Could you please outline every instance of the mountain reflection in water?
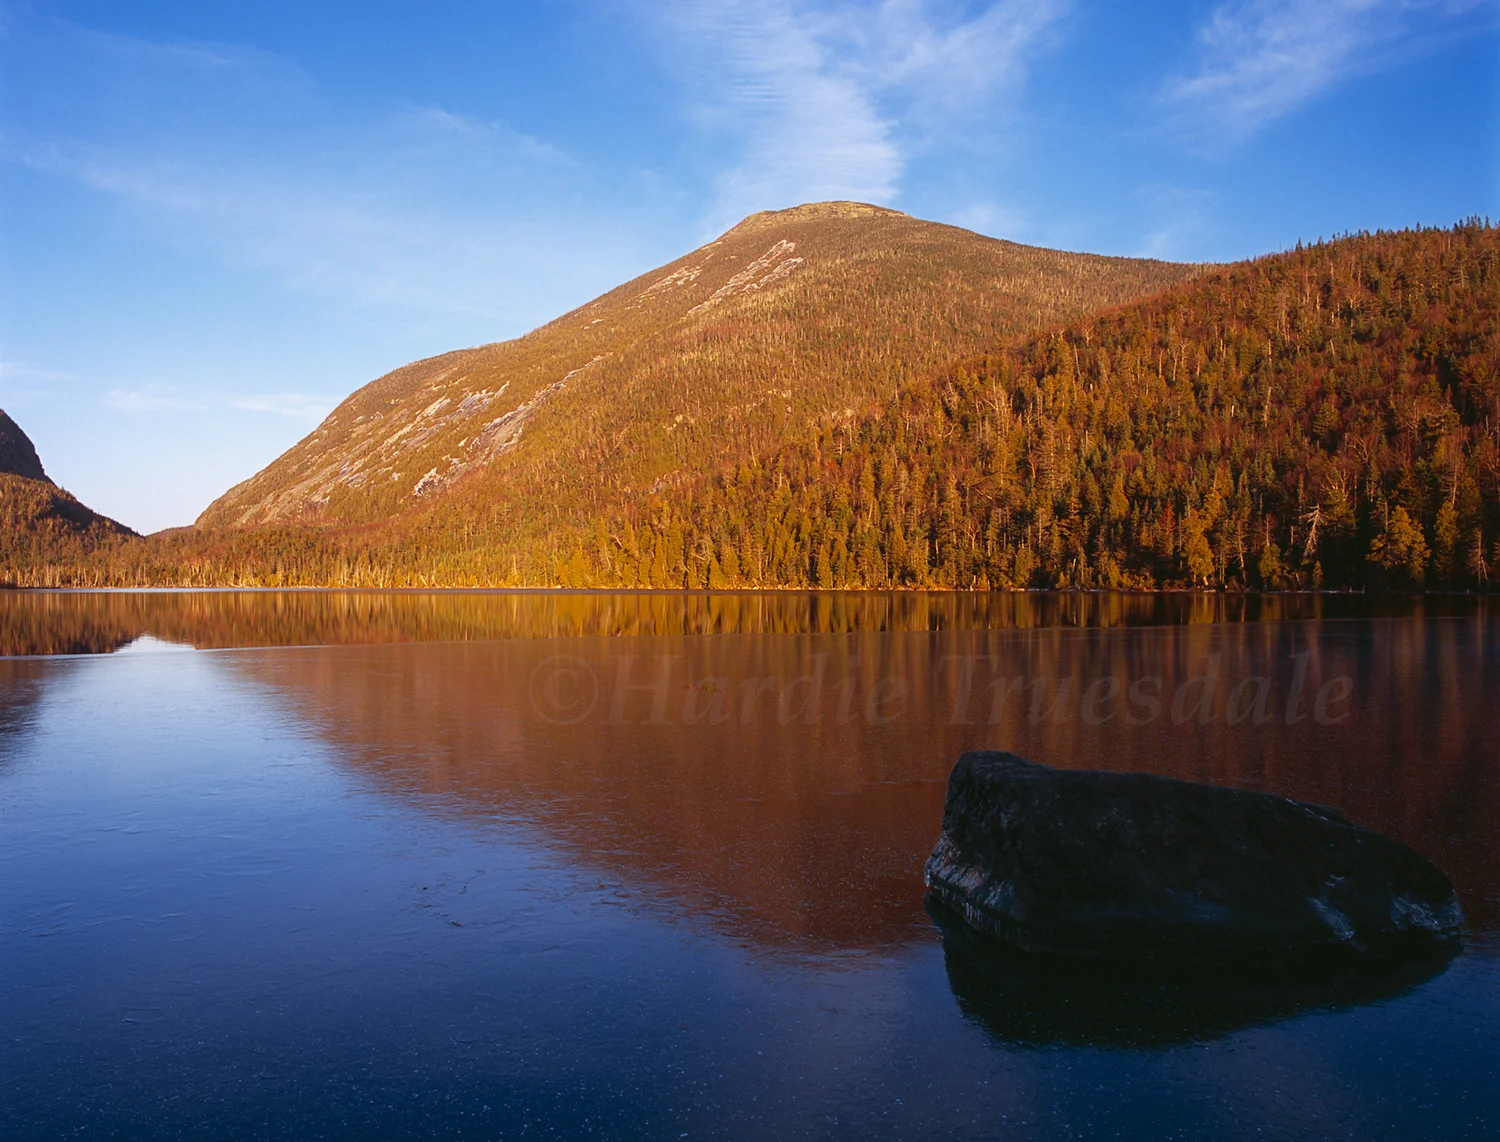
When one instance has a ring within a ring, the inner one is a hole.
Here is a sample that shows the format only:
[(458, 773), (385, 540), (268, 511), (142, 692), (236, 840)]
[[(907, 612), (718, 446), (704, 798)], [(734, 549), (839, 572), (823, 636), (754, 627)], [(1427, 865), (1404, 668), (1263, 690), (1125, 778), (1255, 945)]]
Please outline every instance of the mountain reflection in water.
[[(585, 863), (649, 884), (651, 890), (765, 948), (870, 949), (927, 938), (919, 872), (937, 832), (948, 769), (964, 748), (1007, 748), (1055, 766), (1149, 771), (1316, 801), (1415, 846), (1454, 878), (1472, 923), (1494, 925), (1500, 862), (1491, 825), (1500, 815), (1495, 748), (1496, 663), (1484, 616), (1245, 622), (1223, 614), (1230, 599), (1205, 596), (1202, 622), (1137, 628), (1164, 607), (1192, 612), (1199, 599), (1131, 596), (793, 596), (522, 595), (299, 593), (37, 596), (45, 605), (74, 604), (101, 631), (123, 615), (158, 638), (201, 645), (278, 637), (303, 641), (472, 633), (475, 641), (335, 647), (227, 656), (225, 666), (274, 689), (331, 743), (351, 770), (434, 813), (519, 818), (538, 824)], [(1306, 608), (1315, 597), (1261, 602)]]
[[(0, 625), (13, 645), (114, 648), (141, 634), (200, 647), (298, 644), (296, 652), (229, 655), (226, 666), (273, 688), (329, 741), (349, 768), (432, 812), (533, 821), (585, 862), (633, 879), (763, 947), (871, 949), (925, 938), (931, 927), (921, 909), (921, 867), (937, 833), (948, 768), (965, 748), (1006, 748), (1054, 766), (1146, 771), (1317, 801), (1418, 848), (1455, 880), (1471, 923), (1494, 927), (1500, 857), (1491, 823), (1500, 817), (1493, 708), (1500, 686), (1486, 613), (1433, 618), (1421, 611), (1462, 610), (1462, 600), (1429, 600), (1404, 617), (1298, 619), (1306, 611), (1370, 609), (1366, 600), (1310, 596), (839, 594), (724, 595), (317, 592), (0, 593)], [(19, 718), (36, 685), (16, 682), (0, 730)]]
[[(589, 861), (632, 878), (768, 947), (873, 948), (923, 937), (919, 870), (937, 832), (948, 767), (964, 748), (1006, 748), (1055, 766), (1146, 771), (1317, 801), (1415, 846), (1453, 877), (1472, 923), (1494, 926), (1500, 859), (1490, 823), (1500, 818), (1492, 706), (1500, 689), (1485, 607), (1451, 599), (1383, 603), (1337, 596), (836, 594), (262, 592), (0, 593), (0, 628), (10, 650), (112, 650), (142, 635), (200, 647), (303, 646), (293, 653), (231, 655), (229, 667), (274, 688), (330, 741), (350, 768), (433, 812), (526, 818)], [(19, 729), (38, 682), (16, 676), (0, 714), (0, 735)], [(1415, 613), (1375, 618), (1300, 617), (1378, 608)]]

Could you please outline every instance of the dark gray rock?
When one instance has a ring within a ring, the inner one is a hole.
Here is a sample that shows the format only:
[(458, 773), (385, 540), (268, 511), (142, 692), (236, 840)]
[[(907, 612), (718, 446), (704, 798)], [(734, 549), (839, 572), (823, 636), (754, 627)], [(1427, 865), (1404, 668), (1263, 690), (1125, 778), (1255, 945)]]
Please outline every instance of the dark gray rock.
[(30, 439), (4, 410), (0, 408), (0, 473), (7, 473), (31, 479), (49, 482), (37, 453)]
[(942, 835), (925, 867), (929, 894), (975, 929), (1023, 950), (1086, 958), (1191, 962), (1422, 952), (1460, 937), (1462, 912), (1451, 884), (1442, 873), (1406, 845), (1346, 821), (1332, 810), (1264, 794), (1141, 774), (1056, 770), (1001, 751), (964, 753), (949, 779)]

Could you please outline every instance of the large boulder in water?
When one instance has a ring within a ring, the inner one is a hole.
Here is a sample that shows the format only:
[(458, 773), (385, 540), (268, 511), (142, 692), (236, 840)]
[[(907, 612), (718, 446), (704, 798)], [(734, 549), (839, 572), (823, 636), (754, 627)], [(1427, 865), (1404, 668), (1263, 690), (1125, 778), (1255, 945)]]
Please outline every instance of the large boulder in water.
[(1452, 884), (1412, 848), (1353, 824), (1326, 808), (1259, 793), (1199, 784), (1146, 774), (1056, 770), (1005, 752), (976, 751), (962, 755), (949, 779), (942, 835), (925, 867), (929, 893), (972, 928), (1024, 950), (1100, 960), (1196, 962), (1275, 960), (1425, 950), (1460, 937), (1462, 915)]

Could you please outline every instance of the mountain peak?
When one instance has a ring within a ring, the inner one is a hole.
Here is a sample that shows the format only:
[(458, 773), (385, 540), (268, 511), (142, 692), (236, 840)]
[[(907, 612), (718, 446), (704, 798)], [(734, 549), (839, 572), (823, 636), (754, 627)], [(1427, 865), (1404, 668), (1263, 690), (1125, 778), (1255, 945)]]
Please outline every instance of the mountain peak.
[(30, 479), (51, 482), (47, 476), (32, 441), (4, 410), (0, 408), (0, 473), (7, 473)]
[(728, 232), (738, 233), (768, 225), (795, 222), (846, 220), (881, 217), (910, 218), (905, 213), (871, 204), (851, 201), (826, 201), (804, 204), (780, 210), (761, 211), (748, 216)]
[(735, 467), (792, 439), (817, 438), (826, 421), (890, 398), (929, 368), (994, 347), (998, 339), (1136, 298), (1193, 274), (1192, 268), (1025, 248), (867, 203), (837, 201), (754, 214), (717, 239), (621, 286), (521, 338), (412, 363), (352, 393), (316, 430), (269, 466), (215, 501), (197, 521), (205, 530), (302, 522), (355, 526), (482, 511), (519, 548), (499, 574), (525, 578), (519, 552), (539, 552), (587, 515), (637, 504), (693, 475)]

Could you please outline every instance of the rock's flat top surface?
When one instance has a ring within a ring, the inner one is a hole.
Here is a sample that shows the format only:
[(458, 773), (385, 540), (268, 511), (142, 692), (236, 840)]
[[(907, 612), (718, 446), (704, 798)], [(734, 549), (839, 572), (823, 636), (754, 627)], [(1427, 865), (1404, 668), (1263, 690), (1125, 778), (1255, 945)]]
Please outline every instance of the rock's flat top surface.
[(1327, 951), (1360, 953), (1439, 943), (1459, 937), (1462, 914), (1451, 884), (1442, 873), (1406, 845), (1353, 824), (1326, 808), (1254, 792), (1203, 785), (1150, 775), (1052, 769), (1004, 752), (975, 751), (961, 756), (949, 780), (942, 836), (925, 866), (929, 892), (975, 928), (1027, 950), (1100, 958), (1216, 959), (1221, 957), (1294, 955)]

